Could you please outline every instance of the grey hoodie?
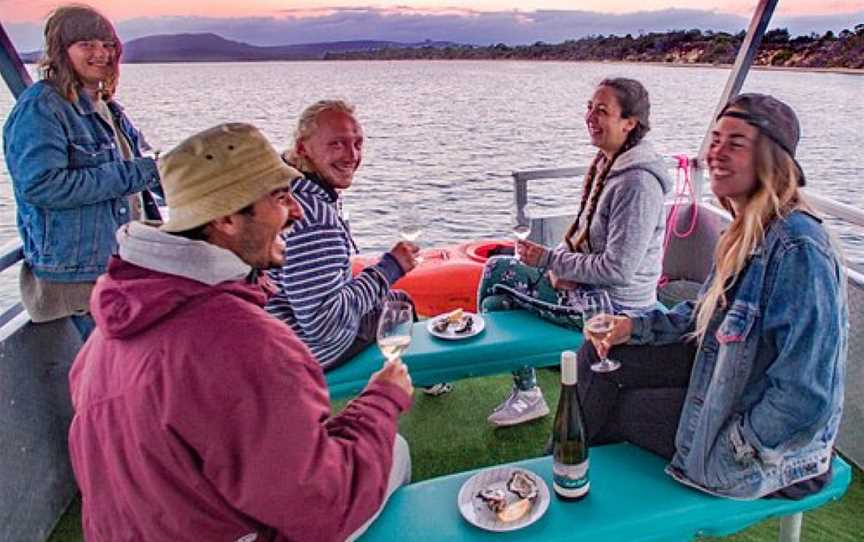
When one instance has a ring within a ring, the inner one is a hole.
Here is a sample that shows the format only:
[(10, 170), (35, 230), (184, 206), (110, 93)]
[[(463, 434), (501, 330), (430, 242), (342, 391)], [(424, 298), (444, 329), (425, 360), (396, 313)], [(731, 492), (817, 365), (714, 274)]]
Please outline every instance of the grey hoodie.
[(654, 306), (657, 302), (656, 289), (662, 267), (665, 220), (664, 197), (671, 190), (672, 182), (666, 165), (650, 144), (644, 140), (617, 158), (607, 179), (606, 185), (597, 203), (597, 209), (590, 228), (591, 253), (571, 252), (564, 242), (553, 250), (547, 250), (540, 263), (561, 278), (606, 289), (617, 308), (642, 308)]
[(187, 278), (212, 286), (226, 281), (241, 280), (251, 272), (252, 268), (231, 251), (203, 241), (193, 240), (163, 232), (153, 225), (142, 222), (130, 222), (117, 229), (116, 236), (119, 247), (119, 256), (126, 262), (151, 270)]

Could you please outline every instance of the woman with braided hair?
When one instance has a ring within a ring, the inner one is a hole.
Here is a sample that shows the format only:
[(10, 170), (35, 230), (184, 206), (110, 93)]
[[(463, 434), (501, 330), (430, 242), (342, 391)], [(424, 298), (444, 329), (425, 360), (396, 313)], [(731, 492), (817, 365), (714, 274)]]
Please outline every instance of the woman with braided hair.
[[(657, 305), (656, 285), (661, 273), (663, 232), (665, 227), (664, 196), (672, 186), (665, 164), (644, 137), (650, 129), (650, 103), (648, 94), (642, 84), (632, 79), (604, 79), (596, 88), (588, 104), (585, 119), (591, 144), (599, 149), (585, 177), (580, 211), (562, 242), (554, 250), (528, 241), (518, 241), (516, 248), (519, 258), (491, 258), (487, 264), (478, 291), (478, 306), (483, 312), (519, 308), (534, 312), (540, 317), (567, 327), (580, 328), (584, 296), (589, 291), (606, 290), (616, 310), (646, 309)], [(544, 416), (550, 413), (531, 367), (526, 367), (514, 373), (514, 385), (510, 395), (488, 418), (493, 426), (511, 426)]]

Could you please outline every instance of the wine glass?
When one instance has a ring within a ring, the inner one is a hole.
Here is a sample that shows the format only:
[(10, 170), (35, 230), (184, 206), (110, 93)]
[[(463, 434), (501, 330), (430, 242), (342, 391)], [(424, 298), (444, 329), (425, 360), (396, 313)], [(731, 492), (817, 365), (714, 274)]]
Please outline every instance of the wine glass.
[(400, 357), (409, 346), (412, 338), (413, 324), (413, 310), (411, 304), (403, 301), (387, 301), (384, 305), (378, 325), (377, 336), (377, 343), (383, 355), (388, 361), (392, 361)]
[[(513, 212), (513, 224), (512, 231), (515, 238), (521, 241), (525, 240), (530, 236), (531, 230), (531, 220), (523, 208), (515, 208)], [(516, 260), (520, 260), (517, 248), (519, 247), (517, 242), (514, 246), (514, 256)]]
[[(614, 310), (610, 299), (606, 291), (602, 290), (587, 292), (584, 296), (583, 319), (583, 325), (585, 330), (602, 337), (613, 329), (614, 321)], [(596, 372), (611, 372), (616, 370), (622, 365), (618, 361), (603, 357), (599, 362), (592, 364), (590, 368)]]
[[(402, 209), (399, 213), (399, 232), (400, 238), (411, 243), (415, 243), (422, 233), (424, 224), (422, 216), (418, 209), (411, 206), (409, 206)], [(423, 258), (418, 254), (415, 258), (417, 264), (422, 263)]]

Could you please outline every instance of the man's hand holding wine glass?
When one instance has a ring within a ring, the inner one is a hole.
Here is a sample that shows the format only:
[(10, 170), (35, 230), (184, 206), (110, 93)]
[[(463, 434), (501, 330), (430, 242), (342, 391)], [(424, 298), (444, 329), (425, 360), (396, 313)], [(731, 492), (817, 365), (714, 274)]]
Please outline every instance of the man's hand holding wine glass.
[[(414, 205), (407, 205), (399, 211), (398, 222), (399, 220), (399, 234), (402, 240), (407, 242), (417, 247), (417, 251), (413, 254), (414, 262), (414, 266), (419, 265), (422, 261), (422, 257), (419, 253), (419, 246), (415, 244), (421, 235), (424, 228), (425, 220), (422, 212), (420, 208)], [(406, 273), (410, 270), (406, 269)]]
[(419, 263), (418, 258), (420, 250), (418, 245), (412, 242), (406, 241), (400, 241), (393, 246), (390, 251), (390, 254), (395, 258), (402, 268), (404, 273), (408, 273)]
[(374, 373), (370, 379), (370, 382), (380, 381), (392, 383), (405, 391), (408, 395), (412, 395), (414, 390), (411, 378), (406, 365), (402, 362), (401, 357), (386, 361), (382, 369)]
[(372, 375), (370, 382), (380, 380), (397, 385), (409, 394), (413, 393), (413, 386), (406, 367), (400, 357), (410, 346), (413, 330), (413, 309), (410, 304), (402, 301), (388, 301), (384, 304), (378, 326), (377, 335), (377, 343), (386, 360), (382, 369)]

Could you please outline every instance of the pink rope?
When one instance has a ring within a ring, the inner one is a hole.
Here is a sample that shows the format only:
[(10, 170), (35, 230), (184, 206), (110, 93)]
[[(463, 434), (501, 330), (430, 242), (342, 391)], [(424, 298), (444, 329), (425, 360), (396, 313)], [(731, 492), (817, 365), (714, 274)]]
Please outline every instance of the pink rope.
[[(663, 246), (664, 260), (673, 236), (679, 239), (683, 239), (692, 235), (696, 228), (698, 213), (698, 206), (693, 187), (690, 172), (690, 159), (685, 155), (678, 155), (674, 157), (678, 162), (676, 174), (672, 208), (667, 218)], [(690, 208), (690, 223), (685, 231), (681, 232), (677, 231), (678, 213), (682, 206), (689, 202)], [(663, 273), (658, 282), (658, 287), (662, 287), (669, 283), (669, 277)]]

